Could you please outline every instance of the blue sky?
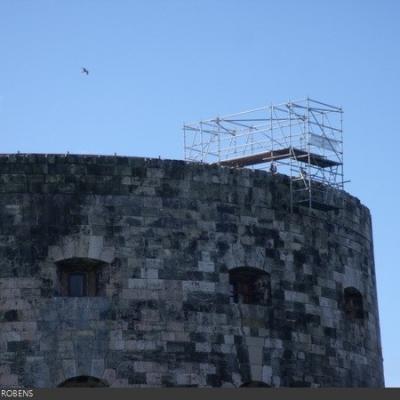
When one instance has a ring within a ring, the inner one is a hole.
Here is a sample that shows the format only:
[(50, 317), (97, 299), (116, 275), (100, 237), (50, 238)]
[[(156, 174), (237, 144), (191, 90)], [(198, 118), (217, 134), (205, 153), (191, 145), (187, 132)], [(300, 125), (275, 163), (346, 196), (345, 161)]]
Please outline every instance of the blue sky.
[[(182, 125), (184, 121), (193, 121), (277, 102), (309, 96), (344, 108), (345, 177), (352, 180), (345, 189), (358, 197), (371, 209), (374, 223), (375, 253), (386, 381), (386, 386), (400, 386), (400, 349), (399, 298), (400, 266), (398, 260), (400, 218), (398, 204), (400, 197), (397, 168), (399, 140), (400, 2), (395, 0), (276, 1), (260, 0), (63, 0), (0, 0), (0, 116), (1, 152), (57, 152), (118, 154), (179, 159), (183, 157)], [(91, 70), (88, 77), (80, 73), (81, 65)]]

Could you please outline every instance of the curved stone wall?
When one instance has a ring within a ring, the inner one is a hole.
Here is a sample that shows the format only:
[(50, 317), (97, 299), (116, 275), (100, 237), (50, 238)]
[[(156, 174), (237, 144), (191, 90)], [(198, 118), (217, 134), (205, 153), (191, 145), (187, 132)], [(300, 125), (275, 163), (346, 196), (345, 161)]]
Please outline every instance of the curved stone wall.
[[(383, 386), (383, 378), (370, 215), (368, 209), (347, 193), (336, 193), (344, 199), (344, 210), (328, 213), (300, 208), (288, 213), (289, 190), (288, 177), (257, 171), (233, 169), (175, 161), (127, 157), (39, 155), (0, 155), (0, 386), (52, 387), (86, 380), (116, 387), (198, 386), (231, 387), (262, 385), (279, 386)], [(88, 261), (102, 264), (102, 293), (96, 296), (69, 297), (63, 288), (61, 265)], [(262, 301), (241, 301), (234, 295), (231, 269), (263, 271), (269, 287)], [(362, 309), (352, 316), (346, 306), (345, 287), (361, 294)]]

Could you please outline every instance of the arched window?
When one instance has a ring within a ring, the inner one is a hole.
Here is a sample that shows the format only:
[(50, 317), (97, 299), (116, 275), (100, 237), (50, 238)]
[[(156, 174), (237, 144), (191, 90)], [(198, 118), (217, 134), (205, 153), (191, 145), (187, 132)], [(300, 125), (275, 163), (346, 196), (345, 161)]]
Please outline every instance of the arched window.
[(76, 297), (100, 296), (105, 294), (105, 263), (99, 260), (87, 258), (72, 258), (57, 262), (60, 287), (59, 291), (61, 296)]
[(264, 271), (255, 268), (243, 267), (239, 267), (229, 271), (230, 282), (232, 291), (232, 298), (235, 303), (250, 304), (266, 305), (270, 298), (270, 275)]
[(78, 376), (69, 379), (57, 386), (60, 387), (69, 388), (86, 387), (90, 387), (97, 388), (110, 386), (103, 381), (97, 378), (90, 376)]
[(267, 388), (271, 387), (271, 386), (261, 381), (251, 381), (244, 383), (239, 387), (242, 388), (252, 388), (263, 387)]
[(358, 290), (353, 287), (348, 287), (344, 289), (344, 311), (347, 318), (352, 320), (357, 319), (364, 319), (363, 299), (361, 294)]

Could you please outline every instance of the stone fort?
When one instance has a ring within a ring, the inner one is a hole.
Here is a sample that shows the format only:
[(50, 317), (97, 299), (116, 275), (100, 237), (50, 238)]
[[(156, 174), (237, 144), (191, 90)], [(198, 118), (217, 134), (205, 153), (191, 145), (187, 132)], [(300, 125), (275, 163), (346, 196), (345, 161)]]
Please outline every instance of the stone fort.
[(343, 207), (328, 212), (299, 206), (290, 210), (290, 178), (284, 174), (183, 161), (107, 156), (14, 154), (0, 157), (0, 387), (36, 388), (66, 386), (150, 387), (344, 387), (380, 387), (384, 386), (370, 212), (358, 199), (339, 189), (333, 192), (343, 200)]

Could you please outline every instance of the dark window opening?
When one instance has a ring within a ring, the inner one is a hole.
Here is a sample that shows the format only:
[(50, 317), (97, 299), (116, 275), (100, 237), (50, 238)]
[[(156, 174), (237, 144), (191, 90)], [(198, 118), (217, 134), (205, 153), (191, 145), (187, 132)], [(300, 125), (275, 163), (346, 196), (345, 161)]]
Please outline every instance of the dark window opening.
[(271, 386), (261, 381), (252, 381), (244, 383), (239, 387), (244, 388), (252, 388), (263, 387), (267, 388), (271, 387)]
[(88, 297), (101, 296), (105, 295), (106, 273), (105, 263), (101, 261), (85, 258), (72, 258), (70, 259), (61, 261), (57, 263), (58, 267), (59, 285), (59, 292), (61, 296), (78, 297)]
[(232, 298), (235, 303), (266, 305), (270, 299), (270, 274), (258, 269), (245, 267), (239, 267), (241, 268), (236, 268), (229, 271), (230, 281), (232, 292)]
[(79, 376), (77, 377), (71, 378), (58, 385), (58, 387), (72, 388), (77, 387), (97, 387), (97, 388), (110, 386), (103, 381), (97, 378), (89, 376)]
[(289, 384), (289, 387), (293, 387), (304, 388), (310, 387), (310, 383), (301, 381), (294, 381)]
[(80, 297), (87, 296), (87, 273), (73, 272), (68, 274), (68, 295), (72, 297)]
[(347, 318), (352, 320), (357, 319), (364, 319), (363, 299), (361, 293), (356, 289), (352, 287), (344, 288), (344, 311)]

